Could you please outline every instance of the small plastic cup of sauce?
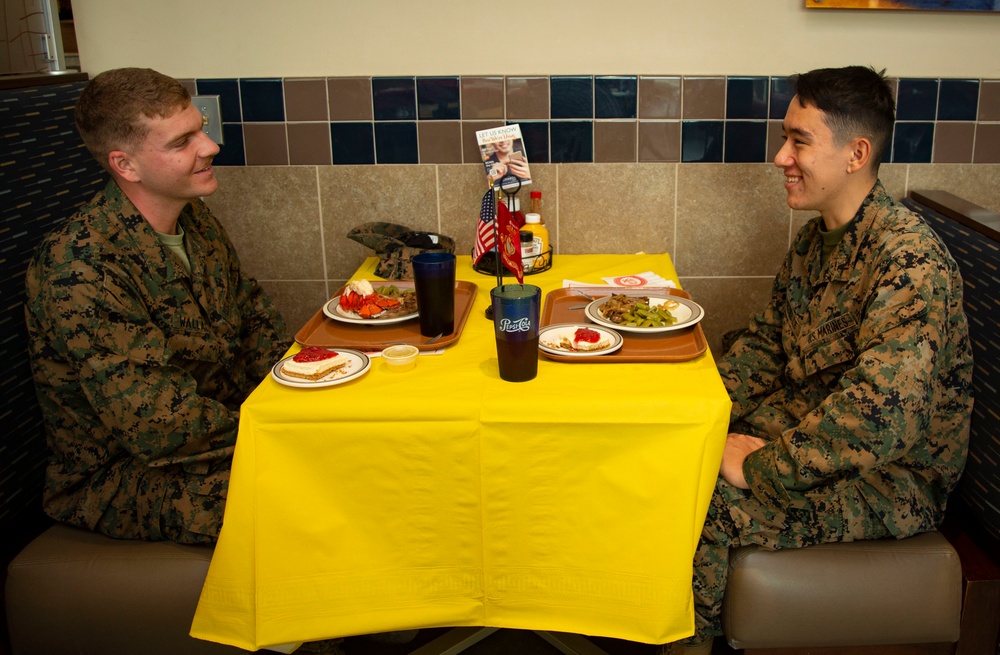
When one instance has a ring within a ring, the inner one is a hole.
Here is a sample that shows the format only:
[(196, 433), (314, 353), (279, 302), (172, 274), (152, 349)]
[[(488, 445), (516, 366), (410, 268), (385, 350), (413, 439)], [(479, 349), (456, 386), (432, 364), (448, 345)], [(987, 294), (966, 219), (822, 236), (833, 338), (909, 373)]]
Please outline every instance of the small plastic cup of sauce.
[(389, 370), (396, 372), (402, 372), (411, 370), (415, 367), (417, 358), (419, 352), (418, 348), (412, 345), (393, 345), (383, 350), (381, 354)]

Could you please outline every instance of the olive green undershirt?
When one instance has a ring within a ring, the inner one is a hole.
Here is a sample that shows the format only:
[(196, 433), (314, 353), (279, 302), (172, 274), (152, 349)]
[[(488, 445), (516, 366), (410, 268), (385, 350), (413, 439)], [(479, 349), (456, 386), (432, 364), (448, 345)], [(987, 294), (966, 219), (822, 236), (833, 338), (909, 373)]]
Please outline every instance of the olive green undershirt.
[(826, 231), (820, 228), (819, 232), (823, 239), (823, 245), (821, 261), (825, 266), (829, 256), (842, 239), (848, 228), (853, 222), (853, 220), (832, 230)]
[(189, 259), (184, 246), (184, 232), (181, 226), (177, 225), (177, 234), (167, 234), (156, 232), (156, 234), (162, 244), (168, 248), (180, 261), (187, 273), (191, 274), (191, 267)]

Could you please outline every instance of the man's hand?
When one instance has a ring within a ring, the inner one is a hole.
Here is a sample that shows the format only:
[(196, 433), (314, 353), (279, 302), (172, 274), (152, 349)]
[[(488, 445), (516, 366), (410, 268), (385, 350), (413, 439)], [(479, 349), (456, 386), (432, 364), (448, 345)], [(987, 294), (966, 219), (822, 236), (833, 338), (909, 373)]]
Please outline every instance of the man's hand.
[(728, 433), (720, 469), (720, 473), (727, 482), (740, 489), (750, 489), (742, 469), (743, 462), (749, 454), (763, 447), (767, 443), (759, 438), (737, 433)]

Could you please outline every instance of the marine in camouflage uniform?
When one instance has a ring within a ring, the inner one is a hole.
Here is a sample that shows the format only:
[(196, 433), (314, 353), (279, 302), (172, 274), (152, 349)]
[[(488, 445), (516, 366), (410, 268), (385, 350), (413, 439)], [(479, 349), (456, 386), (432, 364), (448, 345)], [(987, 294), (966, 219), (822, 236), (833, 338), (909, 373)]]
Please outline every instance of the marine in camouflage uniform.
[(720, 476), (695, 558), (696, 642), (721, 633), (720, 614), (730, 547), (755, 544), (771, 549), (800, 547), (827, 542), (906, 536), (934, 529), (942, 520), (947, 496), (957, 482), (966, 460), (971, 405), (972, 358), (962, 300), (962, 281), (956, 264), (936, 234), (919, 218), (887, 195), (878, 181), (824, 262), (823, 218), (814, 218), (798, 233), (774, 283), (771, 302), (748, 326), (718, 365), (733, 402), (730, 431), (762, 438), (767, 445), (749, 454), (742, 465), (750, 490), (738, 489)]
[(201, 200), (190, 201), (179, 216), (191, 272), (171, 253), (114, 180), (88, 204), (42, 243), (28, 269), (26, 310), (34, 380), (46, 424), (51, 455), (43, 498), (45, 511), (54, 519), (120, 538), (203, 543), (216, 541), (221, 524), (241, 404), (290, 344), (282, 318), (254, 279), (245, 275), (225, 231)]

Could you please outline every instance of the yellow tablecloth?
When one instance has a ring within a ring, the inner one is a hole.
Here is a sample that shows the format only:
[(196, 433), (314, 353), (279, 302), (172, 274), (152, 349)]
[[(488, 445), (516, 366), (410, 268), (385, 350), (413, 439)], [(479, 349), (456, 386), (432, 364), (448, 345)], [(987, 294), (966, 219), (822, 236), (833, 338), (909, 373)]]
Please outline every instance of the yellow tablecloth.
[[(365, 377), (339, 386), (312, 390), (289, 388), (267, 378), (243, 405), (224, 524), (191, 630), (192, 636), (251, 649), (277, 644), (402, 629), (441, 626), (483, 626), (562, 631), (660, 644), (692, 634), (691, 560), (721, 460), (730, 403), (709, 353), (689, 362), (656, 364), (561, 363), (541, 357), (536, 380), (512, 384), (499, 379), (492, 323), (483, 317), (495, 279), (472, 271), (470, 257), (458, 257), (458, 277), (478, 283), (479, 293), (459, 342), (439, 355), (423, 355), (410, 373), (389, 372), (379, 358)], [(525, 278), (547, 292), (560, 287), (563, 279), (600, 283), (603, 276), (652, 271), (677, 280), (668, 255), (557, 255), (553, 270)], [(374, 279), (374, 257), (354, 277)]]

